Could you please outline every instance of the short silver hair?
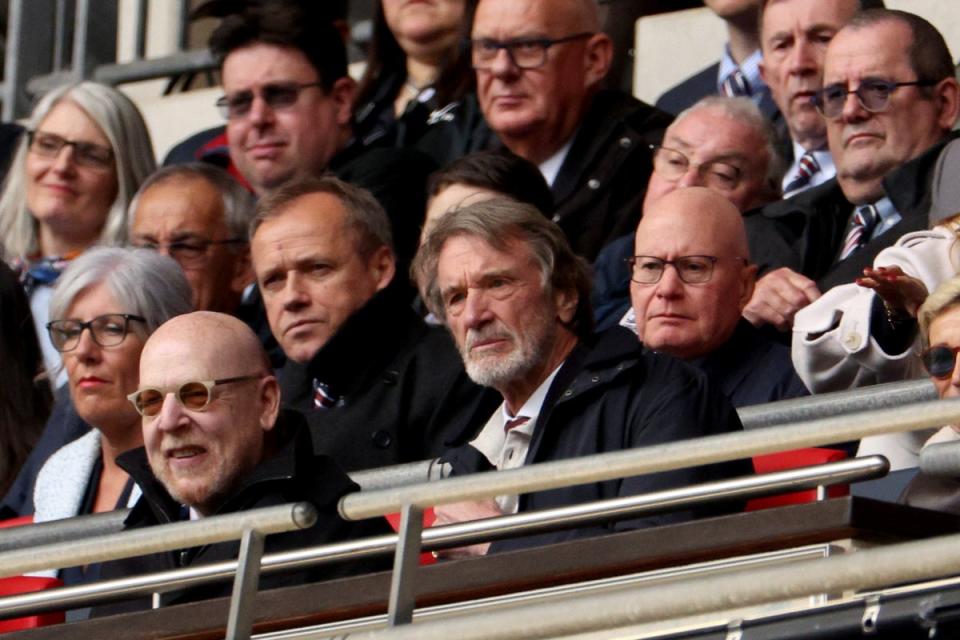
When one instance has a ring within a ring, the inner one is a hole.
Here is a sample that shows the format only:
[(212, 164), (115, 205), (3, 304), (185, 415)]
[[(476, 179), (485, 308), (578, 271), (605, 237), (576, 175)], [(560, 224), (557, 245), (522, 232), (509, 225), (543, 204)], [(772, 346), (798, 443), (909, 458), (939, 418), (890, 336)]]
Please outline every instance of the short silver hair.
[[(224, 213), (224, 221), (230, 238), (247, 240), (247, 232), (255, 213), (256, 201), (252, 194), (226, 171), (212, 164), (199, 162), (165, 166), (152, 174), (142, 183), (130, 203), (128, 219), (128, 235), (132, 234), (137, 206), (142, 195), (151, 187), (176, 181), (203, 180), (217, 190), (221, 197)], [(238, 250), (234, 245), (229, 245), (231, 249)]]
[[(86, 81), (57, 87), (44, 95), (33, 110), (26, 124), (27, 130), (35, 130), (58, 103), (68, 101), (78, 106), (94, 121), (108, 139), (114, 157), (117, 180), (117, 195), (107, 214), (98, 243), (106, 245), (120, 245), (126, 240), (126, 214), (129, 201), (139, 185), (156, 167), (151, 139), (141, 114), (133, 102), (120, 92), (105, 85)], [(37, 223), (27, 208), (26, 197), (26, 164), (29, 142), (24, 134), (17, 148), (0, 195), (0, 237), (8, 252), (13, 255), (29, 255), (39, 251)]]
[(955, 276), (939, 285), (926, 299), (918, 309), (917, 316), (923, 348), (929, 347), (929, 328), (933, 321), (945, 313), (960, 306), (960, 276)]
[(739, 122), (753, 130), (763, 140), (768, 156), (765, 184), (774, 194), (782, 195), (782, 181), (788, 167), (778, 150), (776, 135), (770, 122), (751, 99), (746, 97), (730, 97), (718, 95), (712, 95), (703, 98), (677, 115), (671, 127), (688, 116), (703, 110), (718, 112), (732, 120)]
[(100, 247), (88, 250), (71, 262), (61, 275), (51, 298), (50, 309), (50, 320), (63, 319), (76, 298), (90, 287), (105, 284), (124, 312), (139, 315), (145, 318), (145, 338), (170, 318), (193, 310), (192, 291), (181, 268), (173, 259), (148, 249)]

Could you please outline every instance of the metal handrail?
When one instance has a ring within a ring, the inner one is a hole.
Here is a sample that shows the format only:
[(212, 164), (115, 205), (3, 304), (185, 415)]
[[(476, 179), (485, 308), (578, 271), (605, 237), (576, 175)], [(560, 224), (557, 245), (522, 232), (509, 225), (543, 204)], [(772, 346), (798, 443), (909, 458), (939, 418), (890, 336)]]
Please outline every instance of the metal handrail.
[[(548, 601), (477, 613), (467, 613), (438, 620), (349, 635), (350, 640), (509, 640), (558, 637), (587, 632), (759, 605), (827, 593), (840, 593), (850, 590), (877, 589), (896, 584), (935, 579), (960, 573), (960, 533), (926, 540), (902, 543), (819, 559), (798, 561), (789, 565), (746, 569), (717, 575), (681, 579), (664, 584), (613, 588), (601, 594), (577, 594)], [(295, 636), (304, 640), (330, 637), (329, 632), (307, 632)]]
[(848, 390), (832, 392), (744, 407), (736, 410), (745, 429), (751, 429), (885, 408), (896, 407), (917, 402), (937, 400), (938, 396), (935, 388), (929, 378), (881, 384)]
[(267, 534), (305, 528), (313, 525), (317, 517), (316, 508), (308, 503), (302, 502), (211, 517), (200, 520), (175, 523), (122, 532), (96, 538), (41, 546), (0, 553), (0, 577), (21, 575), (28, 572), (55, 568), (84, 565), (122, 558), (161, 552), (239, 539), (248, 529)]
[(499, 495), (530, 492), (740, 459), (767, 453), (853, 440), (868, 436), (929, 428), (960, 421), (960, 397), (844, 416), (704, 437), (641, 448), (536, 464), (508, 470), (450, 478), (439, 482), (425, 483), (374, 491), (349, 494), (341, 499), (338, 511), (348, 520), (362, 519), (399, 511), (407, 505), (423, 508), (458, 501), (484, 499)]
[[(566, 527), (612, 520), (628, 516), (661, 512), (724, 499), (744, 499), (862, 480), (884, 474), (889, 465), (881, 455), (728, 480), (628, 497), (430, 528), (423, 532), (423, 549), (431, 550)], [(223, 561), (205, 565), (0, 598), (0, 617), (14, 617), (27, 614), (98, 605), (119, 600), (230, 580), (237, 571), (238, 561)], [(398, 541), (398, 534), (386, 535), (265, 555), (262, 560), (262, 572), (267, 573), (304, 568), (339, 561), (393, 553)]]

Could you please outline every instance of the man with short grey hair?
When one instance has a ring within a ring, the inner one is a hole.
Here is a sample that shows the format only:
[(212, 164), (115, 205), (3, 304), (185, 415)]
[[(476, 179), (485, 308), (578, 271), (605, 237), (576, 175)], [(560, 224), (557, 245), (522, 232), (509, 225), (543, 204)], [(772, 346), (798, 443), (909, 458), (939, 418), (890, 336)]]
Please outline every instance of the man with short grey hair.
[[(590, 280), (586, 263), (573, 252), (560, 228), (531, 206), (499, 197), (448, 212), (434, 224), (412, 265), (422, 295), (431, 311), (446, 323), (457, 344), (469, 375), (476, 382), (494, 389), (502, 402), (495, 410), (475, 413), (462, 427), (469, 444), (447, 451), (442, 459), (451, 464), (455, 474), (516, 468), (524, 465), (663, 443), (741, 429), (731, 405), (697, 372), (677, 360), (645, 350), (632, 333), (620, 327), (594, 336), (589, 299)], [(736, 462), (647, 475), (623, 480), (437, 507), (439, 524), (561, 506), (640, 493), (749, 473), (749, 465)], [(706, 511), (697, 510), (496, 543), (496, 549), (527, 547), (570, 538), (681, 520)], [(466, 549), (468, 554), (486, 554), (489, 544)]]
[(483, 399), (483, 391), (467, 379), (450, 339), (441, 328), (427, 326), (409, 304), (405, 289), (396, 283), (396, 262), (387, 215), (369, 192), (330, 176), (292, 181), (261, 199), (250, 233), (253, 265), (271, 329), (289, 361), (280, 374), (285, 403), (307, 414), (317, 451), (329, 454), (348, 471), (422, 460), (439, 454), (447, 438), (446, 430), (457, 414)]

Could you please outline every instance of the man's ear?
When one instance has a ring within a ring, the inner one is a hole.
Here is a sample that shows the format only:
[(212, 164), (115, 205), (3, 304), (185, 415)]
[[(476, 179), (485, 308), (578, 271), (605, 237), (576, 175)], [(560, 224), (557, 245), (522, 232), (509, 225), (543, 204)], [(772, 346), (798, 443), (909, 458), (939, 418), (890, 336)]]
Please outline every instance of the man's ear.
[(263, 378), (260, 382), (258, 391), (262, 405), (260, 420), (260, 425), (263, 431), (267, 432), (271, 431), (276, 424), (280, 408), (280, 387), (277, 379), (274, 375), (270, 375)]
[(236, 258), (230, 283), (230, 287), (233, 292), (240, 294), (251, 284), (255, 282), (255, 275), (253, 271), (249, 246), (245, 246), (239, 253)]
[(368, 267), (377, 284), (375, 289), (380, 290), (386, 287), (392, 280), (396, 271), (396, 260), (394, 252), (388, 246), (382, 246), (375, 250), (368, 263)]
[(756, 283), (758, 268), (756, 264), (750, 264), (741, 269), (740, 280), (741, 287), (740, 298), (738, 301), (741, 313), (752, 297)]
[(338, 125), (343, 126), (349, 125), (351, 121), (353, 104), (356, 96), (356, 83), (349, 75), (338, 79), (328, 93), (333, 99), (336, 106), (336, 121)]
[(952, 129), (960, 115), (960, 85), (955, 78), (948, 78), (941, 81), (934, 89), (934, 99), (938, 101), (939, 111), (940, 114), (938, 120), (940, 127), (946, 130)]
[(554, 300), (557, 310), (557, 317), (563, 325), (568, 325), (572, 323), (576, 313), (579, 303), (579, 294), (574, 290), (568, 290), (566, 291), (557, 291), (554, 295)]
[(603, 33), (597, 33), (589, 38), (586, 44), (584, 52), (585, 60), (585, 79), (584, 83), (586, 88), (591, 88), (601, 83), (608, 73), (612, 63), (613, 55), (613, 43), (609, 36)]

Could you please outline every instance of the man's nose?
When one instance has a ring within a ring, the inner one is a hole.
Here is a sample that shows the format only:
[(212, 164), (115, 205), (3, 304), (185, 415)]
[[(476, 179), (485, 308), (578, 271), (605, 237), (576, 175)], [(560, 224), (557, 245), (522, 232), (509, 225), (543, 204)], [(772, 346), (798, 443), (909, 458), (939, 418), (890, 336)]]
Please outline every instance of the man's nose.
[(676, 297), (682, 293), (683, 289), (683, 284), (676, 266), (672, 264), (665, 264), (663, 273), (657, 285), (657, 295), (661, 297)]
[(468, 289), (464, 303), (463, 320), (466, 328), (475, 328), (485, 323), (490, 315), (487, 297), (482, 290), (476, 289)]

